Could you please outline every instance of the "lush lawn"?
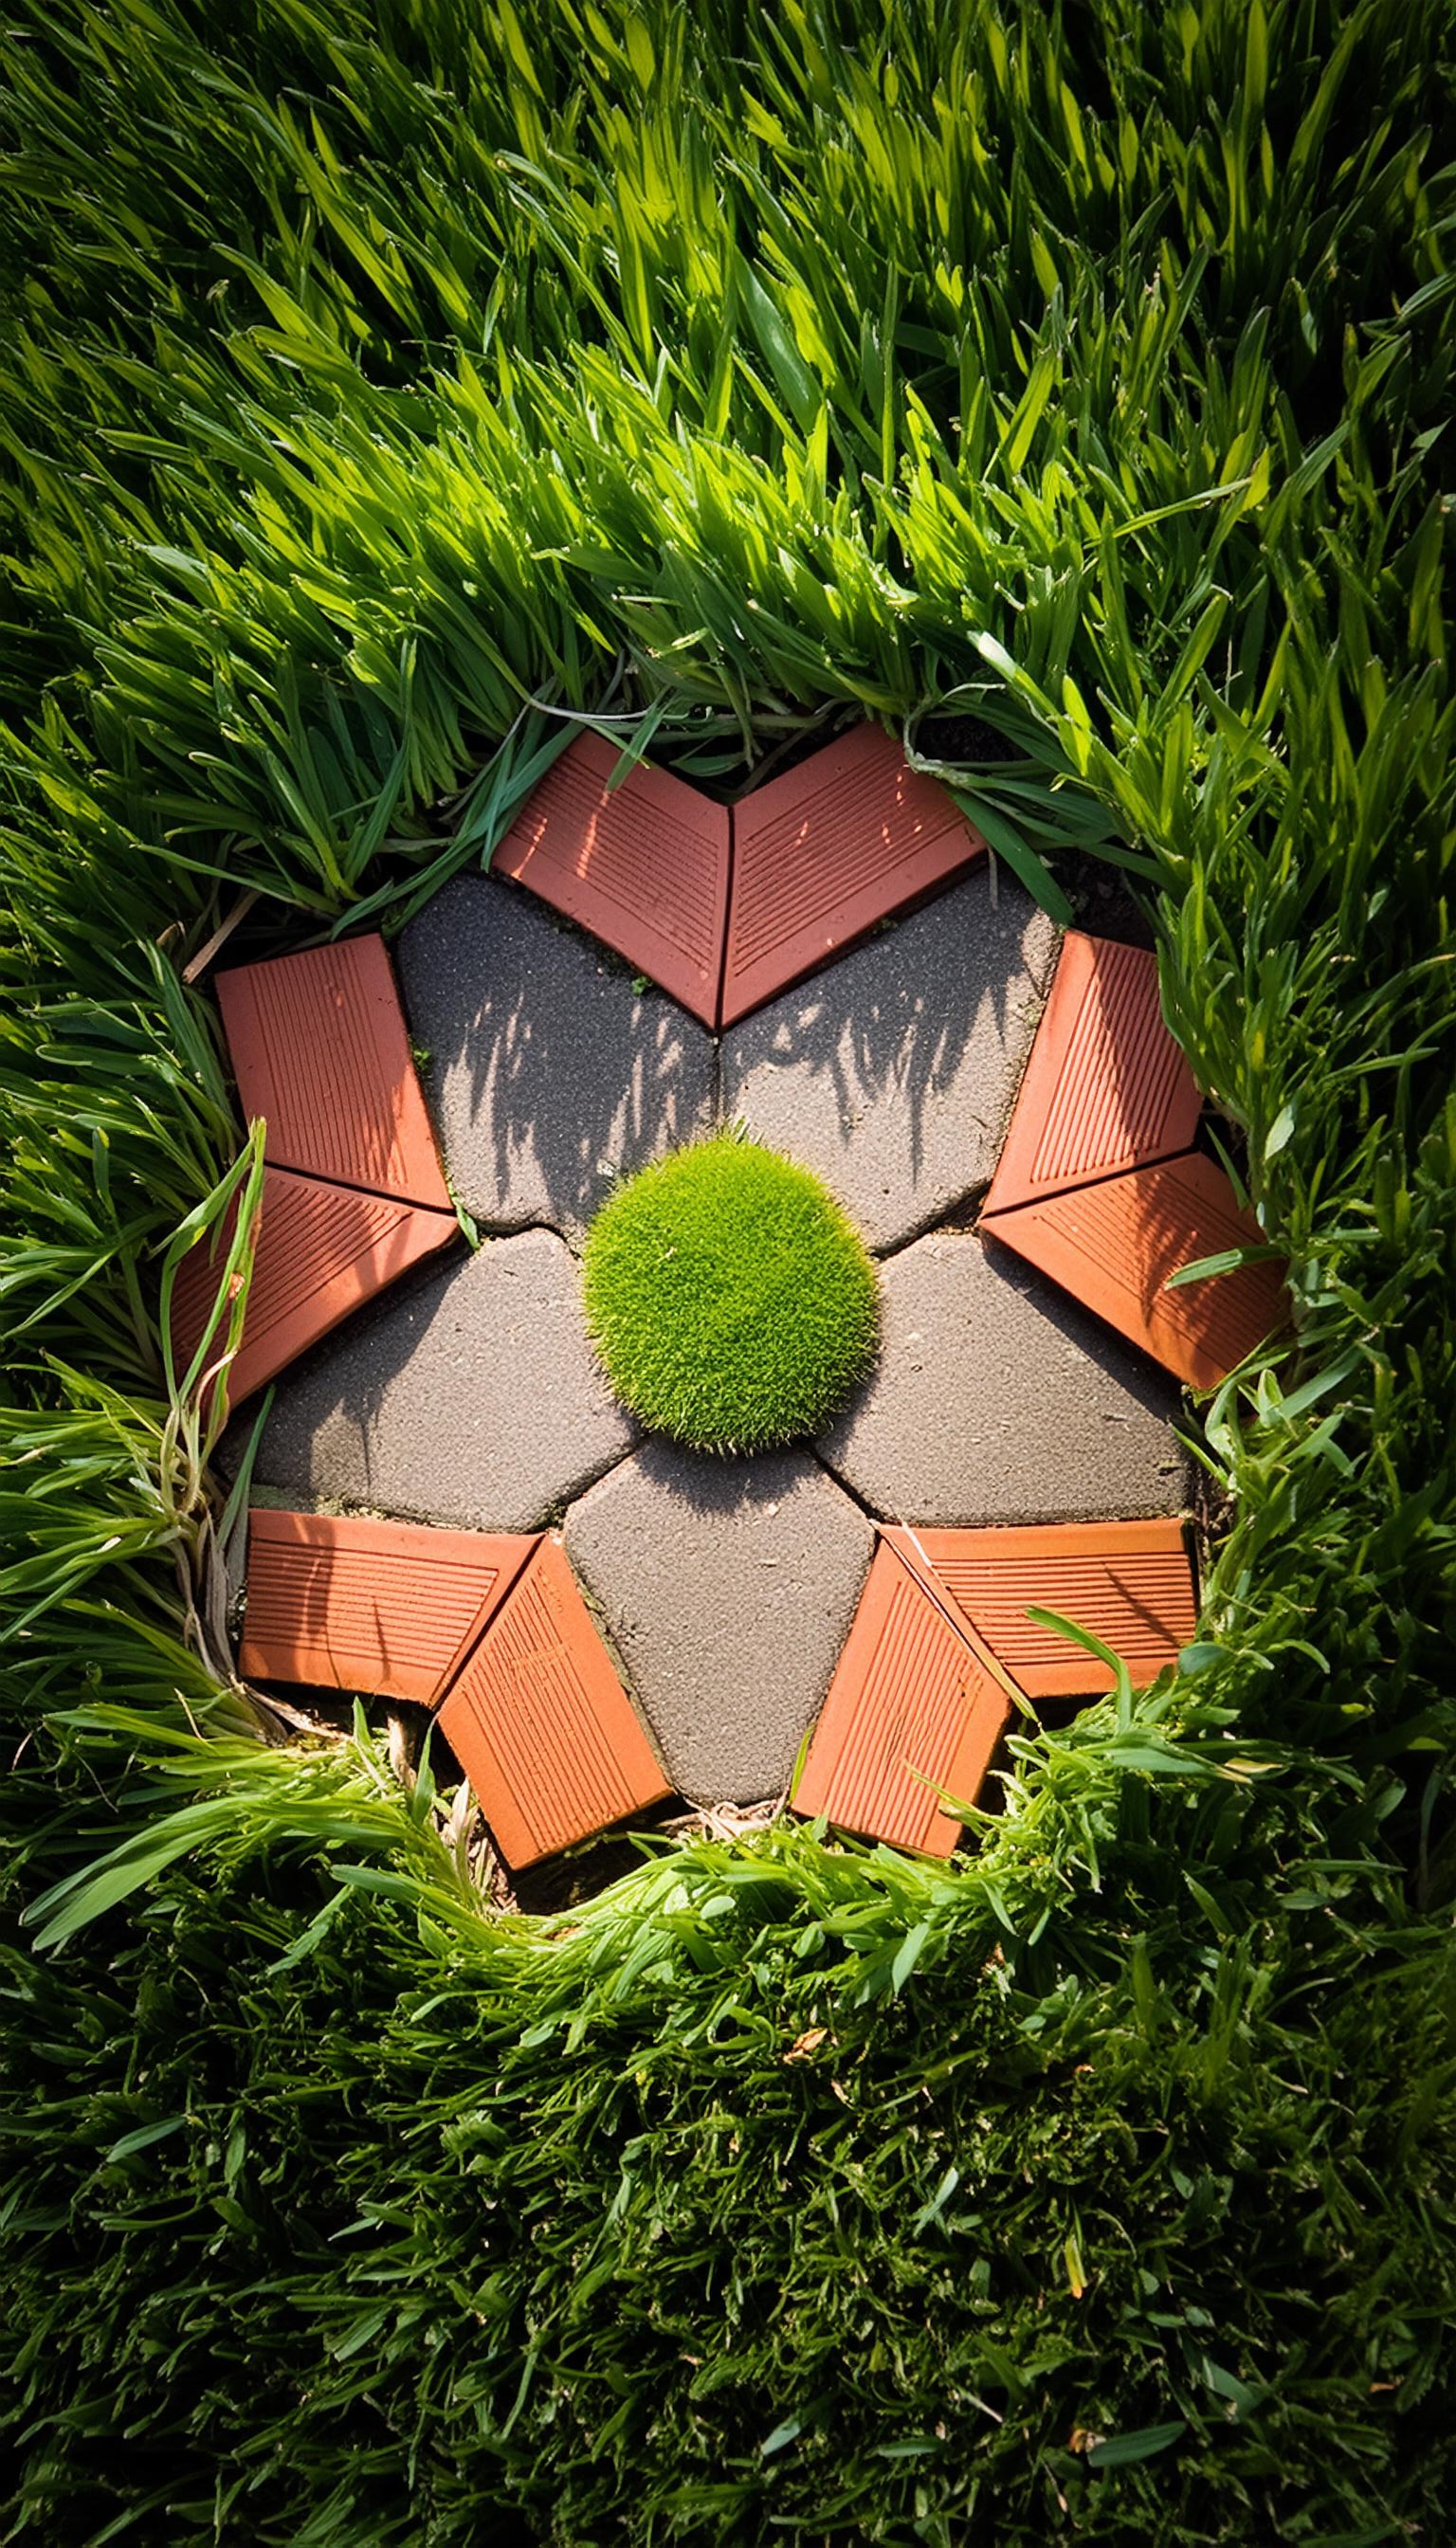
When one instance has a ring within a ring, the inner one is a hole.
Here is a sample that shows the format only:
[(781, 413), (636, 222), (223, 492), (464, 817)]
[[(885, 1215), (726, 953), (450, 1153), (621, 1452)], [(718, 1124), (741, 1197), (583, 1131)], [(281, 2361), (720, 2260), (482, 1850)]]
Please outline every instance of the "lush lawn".
[[(5, 1136), (7, 1884), (5, 2233), (1, 2310), (12, 2538), (354, 2548), (504, 2538), (652, 2542), (1439, 2542), (1450, 2533), (1453, 2161), (1453, 1226), (1450, 478), (1453, 23), (1437, 0), (1014, 0), (464, 6), (464, 0), (17, 0), (7, 16), (0, 212)], [(1179, 1682), (1018, 1739), (1010, 1812), (955, 1870), (826, 1849), (803, 1830), (659, 1857), (554, 1930), (487, 1910), (450, 1800), (397, 1773), (382, 1732), (311, 1750), (228, 1682), (207, 1426), (157, 1350), (163, 1261), (241, 1148), (208, 1001), (181, 969), (252, 890), (235, 949), (407, 909), (493, 843), (583, 706), (709, 775), (839, 713), (978, 718), (1012, 757), (949, 764), (998, 854), (1060, 911), (1112, 861), (1149, 901), (1168, 1009), (1293, 1279), (1299, 1358), (1219, 1393), (1194, 1425), (1223, 1536)]]

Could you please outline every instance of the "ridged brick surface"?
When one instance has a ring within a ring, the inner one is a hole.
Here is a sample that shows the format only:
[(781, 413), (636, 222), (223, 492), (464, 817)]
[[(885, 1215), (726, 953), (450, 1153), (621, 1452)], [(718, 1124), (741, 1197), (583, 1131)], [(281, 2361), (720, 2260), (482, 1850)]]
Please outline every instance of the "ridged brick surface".
[(592, 1620), (558, 1542), (542, 1540), (439, 1708), (439, 1719), (507, 1865), (519, 1868), (586, 1839), (672, 1792)]
[(231, 970), (217, 979), (219, 1001), (243, 1112), (265, 1121), (269, 1163), (448, 1212), (452, 1209), (410, 1051), (408, 1032), (384, 940), (375, 934)]
[(752, 792), (733, 809), (733, 880), (720, 1018), (725, 1026), (744, 1016), (922, 892), (948, 879), (983, 852), (985, 845), (944, 788), (908, 768), (901, 746), (879, 728), (866, 725), (836, 741), (794, 770)]
[(1147, 951), (1071, 932), (1065, 939), (986, 1206), (990, 1213), (1015, 1207), (1187, 1149), (1196, 1132), (1202, 1098), (1187, 1063), (1162, 1021), (1155, 956)]
[(980, 1228), (987, 1236), (1010, 1246), (1192, 1387), (1213, 1388), (1284, 1319), (1286, 1305), (1280, 1269), (1270, 1262), (1204, 1279), (1170, 1292), (1162, 1287), (1181, 1266), (1225, 1250), (1265, 1244), (1256, 1223), (1238, 1208), (1227, 1175), (1212, 1159), (1195, 1152), (1019, 1208), (985, 1215)]
[[(411, 1266), (449, 1244), (459, 1233), (455, 1217), (270, 1167), (265, 1171), (252, 1276), (241, 1342), (228, 1376), (228, 1399), (234, 1407)], [(201, 1240), (182, 1262), (172, 1299), (172, 1332), (179, 1379), (202, 1335), (217, 1293), (234, 1223), (229, 1212), (213, 1241)]]
[(956, 1846), (960, 1825), (940, 1803), (937, 1788), (965, 1804), (974, 1802), (1009, 1711), (1008, 1700), (950, 1618), (888, 1541), (881, 1540), (852, 1628), (813, 1735), (792, 1801), (796, 1812), (907, 1850), (945, 1858)]
[[(1196, 1600), (1193, 1571), (1182, 1527), (1175, 1521), (1111, 1522), (1013, 1529), (926, 1530), (913, 1533), (913, 1548), (1028, 1697), (1093, 1696), (1114, 1686), (1114, 1675), (1093, 1656), (1026, 1615), (1033, 1606), (1056, 1612), (1096, 1634), (1127, 1664), (1135, 1685), (1143, 1685), (1171, 1664), (1196, 1631)], [(903, 1535), (894, 1529), (886, 1535), (897, 1548)]]
[(606, 784), (620, 755), (612, 745), (587, 731), (559, 760), (494, 854), (493, 872), (518, 880), (622, 955), (710, 1027), (715, 1024), (728, 884), (730, 824), (728, 810), (664, 771), (639, 762), (615, 791)]
[(240, 1649), (241, 1671), (258, 1680), (304, 1683), (430, 1703), (441, 1694), (537, 1544), (530, 1536), (458, 1533), (389, 1521), (255, 1508), (249, 1514), (244, 1626)]

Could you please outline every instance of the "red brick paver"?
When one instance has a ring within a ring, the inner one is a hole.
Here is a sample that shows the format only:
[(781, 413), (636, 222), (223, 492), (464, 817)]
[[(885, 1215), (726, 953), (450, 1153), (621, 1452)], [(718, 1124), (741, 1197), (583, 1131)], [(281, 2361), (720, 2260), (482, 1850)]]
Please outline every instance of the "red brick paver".
[(912, 1562), (917, 1556), (1029, 1698), (1099, 1695), (1114, 1686), (1115, 1677), (1095, 1656), (1026, 1615), (1033, 1606), (1060, 1614), (1096, 1635), (1127, 1664), (1135, 1685), (1143, 1685), (1171, 1663), (1196, 1631), (1196, 1592), (1184, 1528), (1174, 1520), (1097, 1522), (1015, 1528), (889, 1530), (885, 1537)]
[(984, 852), (985, 845), (944, 788), (910, 770), (900, 745), (877, 726), (864, 725), (728, 809), (669, 774), (640, 762), (615, 791), (606, 785), (618, 756), (613, 746), (588, 731), (562, 756), (495, 854), (494, 871), (519, 880), (633, 962), (712, 1029), (734, 1022)]
[(1199, 1151), (1070, 1190), (1013, 1210), (986, 1214), (980, 1224), (984, 1235), (1014, 1249), (1190, 1386), (1212, 1389), (1283, 1320), (1286, 1306), (1281, 1271), (1272, 1261), (1243, 1267), (1168, 1291), (1167, 1279), (1184, 1266), (1217, 1253), (1264, 1244), (1258, 1226), (1238, 1206), (1225, 1170)]
[(453, 1210), (411, 1056), (406, 1022), (383, 939), (373, 934), (231, 970), (217, 978), (220, 1006), (243, 1112), (266, 1121), (266, 1154), (271, 1164), (449, 1213)]
[(1203, 1101), (1189, 1066), (1162, 1021), (1155, 956), (1150, 952), (1069, 931), (1063, 942), (1055, 973), (985, 1208), (996, 1213), (1187, 1149), (1193, 1141)]
[(492, 871), (517, 879), (624, 956), (710, 1027), (715, 1025), (728, 890), (730, 826), (728, 811), (677, 777), (640, 761), (614, 791), (606, 784), (620, 756), (613, 746), (589, 730), (561, 757), (495, 852)]
[(734, 859), (720, 1021), (725, 1027), (765, 1002), (928, 889), (947, 881), (984, 852), (985, 844), (944, 788), (909, 768), (900, 745), (877, 726), (862, 725), (792, 771), (753, 791), (734, 808)]
[(453, 1532), (399, 1522), (255, 1508), (249, 1514), (245, 1619), (240, 1651), (240, 1670), (258, 1680), (302, 1683), (429, 1703), (440, 1698), (538, 1544), (533, 1536)]
[(959, 1817), (943, 1809), (937, 1789), (967, 1805), (975, 1800), (1010, 1709), (1008, 1699), (948, 1600), (938, 1600), (901, 1550), (882, 1537), (793, 1794), (794, 1811), (914, 1852), (945, 1857), (956, 1846)]
[(440, 1706), (439, 1718), (506, 1863), (517, 1869), (592, 1836), (673, 1792), (598, 1635), (559, 1543), (542, 1539)]
[[(266, 1171), (256, 1232), (254, 1263), (241, 1342), (228, 1377), (228, 1400), (234, 1407), (410, 1267), (452, 1242), (458, 1235), (456, 1217), (269, 1166)], [(182, 1261), (172, 1296), (172, 1336), (179, 1381), (203, 1333), (217, 1294), (234, 1227), (235, 1207), (225, 1216), (212, 1239), (200, 1240)], [(220, 1355), (226, 1336), (220, 1328), (213, 1347)]]

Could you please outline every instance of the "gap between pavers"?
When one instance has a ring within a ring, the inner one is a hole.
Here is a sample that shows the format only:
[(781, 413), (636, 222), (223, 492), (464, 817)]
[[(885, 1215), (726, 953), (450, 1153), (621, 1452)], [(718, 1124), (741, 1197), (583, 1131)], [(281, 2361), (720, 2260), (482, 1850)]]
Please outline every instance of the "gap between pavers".
[(1018, 885), (999, 875), (996, 900), (985, 865), (727, 1032), (722, 1045), (722, 1106), (725, 1116), (742, 1115), (757, 1138), (800, 1160), (826, 1180), (873, 1250), (897, 1247), (967, 1201), (990, 1179), (1056, 954), (1058, 930)]
[(500, 1230), (542, 1223), (577, 1238), (617, 1181), (708, 1127), (714, 1115), (716, 1057), (713, 1039), (663, 991), (635, 992), (621, 962), (567, 926), (521, 888), (474, 875), (447, 884), (402, 934), (397, 957), (411, 1037), (426, 1057), (419, 1064), (453, 1190), (478, 1222)]
[(355, 1322), (337, 1344), (323, 1348), (284, 1377), (262, 1437), (255, 1474), (261, 1489), (285, 1488), (408, 1518), (488, 1531), (532, 1531), (630, 1451), (641, 1433), (610, 1394), (589, 1346), (582, 1316), (578, 1267), (565, 1242), (551, 1231), (534, 1230), (491, 1241), (446, 1274)]
[(697, 1802), (745, 1804), (774, 1796), (785, 1785), (804, 1735), (825, 1693), (872, 1554), (872, 1529), (848, 1496), (805, 1452), (791, 1451), (736, 1460), (689, 1454), (660, 1439), (651, 1441), (571, 1506), (564, 1525), (565, 1548), (620, 1656), (679, 1791)]
[(1190, 1487), (1189, 1465), (1170, 1428), (1181, 1405), (1177, 1387), (1048, 1283), (973, 1233), (945, 1230), (920, 1239), (882, 1267), (881, 1352), (875, 1371), (815, 1447), (830, 1469), (877, 1515), (913, 1523), (967, 1526), (1172, 1515), (1183, 1510)]

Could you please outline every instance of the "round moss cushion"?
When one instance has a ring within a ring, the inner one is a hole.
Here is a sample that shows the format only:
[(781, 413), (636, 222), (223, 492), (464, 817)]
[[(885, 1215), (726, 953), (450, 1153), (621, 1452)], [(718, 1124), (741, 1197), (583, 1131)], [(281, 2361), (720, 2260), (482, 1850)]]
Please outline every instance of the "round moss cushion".
[(588, 1327), (614, 1392), (643, 1424), (698, 1448), (726, 1453), (767, 1449), (820, 1430), (874, 1360), (879, 1303), (874, 1266), (851, 1223), (818, 1178), (796, 1163), (731, 1132), (682, 1148), (642, 1171), (611, 1198), (590, 1228), (584, 1253), (584, 1294)]

